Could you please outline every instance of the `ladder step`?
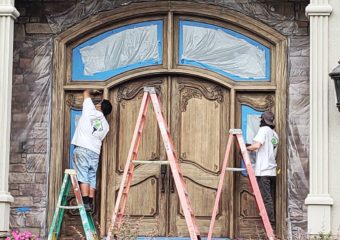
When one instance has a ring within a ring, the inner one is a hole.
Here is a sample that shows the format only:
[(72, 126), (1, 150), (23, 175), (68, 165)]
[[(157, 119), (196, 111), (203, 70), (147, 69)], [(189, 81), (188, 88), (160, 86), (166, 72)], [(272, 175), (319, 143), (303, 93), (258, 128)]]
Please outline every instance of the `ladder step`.
[(165, 165), (169, 165), (169, 161), (165, 160), (156, 161), (142, 160), (135, 160), (133, 161), (132, 162), (132, 163), (137, 164), (156, 164)]
[(237, 171), (235, 172), (239, 171), (243, 171), (247, 169), (243, 168), (226, 168), (226, 171)]
[(58, 206), (58, 208), (63, 209), (79, 209), (84, 206)]

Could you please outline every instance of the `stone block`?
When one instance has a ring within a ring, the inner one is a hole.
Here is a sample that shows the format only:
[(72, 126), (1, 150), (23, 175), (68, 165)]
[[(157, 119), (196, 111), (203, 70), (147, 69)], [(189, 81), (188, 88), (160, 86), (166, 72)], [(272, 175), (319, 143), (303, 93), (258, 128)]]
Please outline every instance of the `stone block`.
[(18, 214), (15, 209), (13, 209), (11, 210), (10, 219), (10, 224), (11, 228), (20, 228), (25, 226), (25, 219), (24, 214)]
[(26, 170), (26, 164), (10, 164), (10, 172), (22, 172), (20, 173), (26, 172), (27, 168)]
[(28, 195), (29, 196), (46, 196), (47, 191), (47, 187), (46, 184), (21, 184), (19, 187), (20, 194), (24, 196)]
[(48, 202), (47, 201), (47, 197), (35, 197), (34, 196), (33, 201), (35, 207), (40, 207), (42, 208), (46, 207)]
[(25, 23), (29, 22), (29, 17), (24, 16), (20, 16), (17, 20), (17, 22), (22, 24)]
[(309, 74), (309, 57), (291, 57), (290, 60), (290, 76), (308, 76)]
[(17, 184), (9, 184), (9, 190), (18, 190), (19, 189), (19, 185)]
[(40, 19), (40, 17), (30, 17), (30, 22), (33, 23), (37, 23), (41, 22)]
[[(34, 173), (9, 173), (9, 182), (12, 183), (33, 183), (34, 179)], [(20, 184), (19, 189), (21, 189), (21, 185)], [(29, 195), (32, 193), (31, 191)]]
[(22, 84), (23, 82), (23, 75), (21, 74), (14, 74), (13, 77), (13, 84), (16, 84), (14, 85), (18, 84)]
[(21, 195), (20, 194), (19, 190), (9, 190), (10, 194), (14, 197), (17, 196)]
[(49, 25), (50, 24), (44, 23), (27, 23), (26, 26), (26, 33), (33, 34), (48, 34), (52, 33), (52, 31)]
[[(286, 2), (287, 3), (279, 2), (271, 2), (268, 6), (269, 9), (273, 12), (289, 18), (293, 18), (295, 16), (294, 7), (294, 3), (290, 3)], [(280, 20), (279, 18), (278, 21)]]
[(29, 133), (29, 138), (35, 139), (36, 138), (40, 138), (47, 139), (48, 130), (46, 129), (32, 129), (34, 130)]
[(14, 203), (11, 204), (11, 207), (32, 207), (33, 205), (33, 197), (31, 196), (18, 196), (14, 198)]
[(16, 114), (12, 114), (12, 120), (18, 122), (27, 122), (27, 114), (25, 113), (14, 113)]
[(27, 69), (31, 67), (31, 65), (32, 59), (28, 58), (20, 58), (19, 62), (19, 66), (24, 69)]
[(10, 157), (10, 163), (14, 163), (12, 164), (19, 163), (25, 163), (26, 161), (26, 156), (22, 156), (22, 154), (18, 153), (11, 152)]
[(34, 153), (46, 153), (47, 151), (47, 139), (35, 139), (34, 142)]
[(23, 92), (27, 92), (28, 90), (28, 86), (24, 84), (17, 84), (13, 85), (12, 91), (13, 91), (12, 95), (15, 96), (22, 95)]
[(35, 176), (35, 183), (47, 183), (47, 175), (44, 173), (36, 173)]
[(21, 42), (25, 40), (25, 26), (22, 24), (15, 24), (14, 31), (14, 41), (18, 41)]
[(20, 7), (16, 6), (17, 9), (20, 14), (21, 17), (26, 16), (26, 8), (22, 7)]
[(26, 164), (27, 168), (27, 172), (32, 172), (36, 173), (41, 172), (45, 173), (46, 171), (46, 164), (47, 160), (46, 157), (48, 157), (44, 154), (27, 154), (27, 159)]
[(32, 211), (31, 211), (26, 214), (26, 227), (39, 227), (43, 225), (46, 218), (46, 211), (43, 209), (32, 209)]

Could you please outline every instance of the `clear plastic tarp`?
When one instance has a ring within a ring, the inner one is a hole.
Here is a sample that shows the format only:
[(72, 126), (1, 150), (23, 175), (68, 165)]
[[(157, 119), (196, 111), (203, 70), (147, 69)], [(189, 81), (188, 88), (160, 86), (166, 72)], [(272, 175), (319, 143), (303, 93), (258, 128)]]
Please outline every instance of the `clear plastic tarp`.
[(151, 25), (149, 26), (142, 26), (130, 29), (127, 29), (107, 37), (93, 44), (80, 48), (81, 59), (84, 65), (84, 74), (89, 75), (110, 70), (114, 70), (119, 68), (124, 67), (138, 63), (149, 61), (157, 62), (159, 58), (157, 32), (157, 25)]
[(51, 74), (53, 41), (51, 37), (34, 36), (36, 37), (27, 37), (22, 41), (15, 41), (14, 60), (12, 106), (11, 155), (10, 189), (15, 201), (11, 208), (10, 225), (12, 229), (25, 229), (30, 231), (37, 236), (44, 236), (46, 229), (46, 222), (48, 203), (48, 181), (49, 165), (50, 133), (51, 91), (52, 76)]
[[(41, 228), (35, 231), (43, 237), (46, 233), (46, 215), (48, 199), (47, 184), (50, 158), (49, 154), (51, 121), (50, 117), (51, 109), (50, 105), (52, 97), (51, 92), (52, 80), (53, 40), (56, 35), (87, 18), (96, 14), (139, 1), (135, 0), (119, 0), (115, 1), (101, 0), (78, 1), (75, 5), (64, 12), (53, 15), (47, 16), (48, 22), (54, 34), (44, 37), (40, 35), (24, 36), (20, 35), (20, 31), (16, 32), (15, 41), (12, 117), (10, 190), (17, 200), (12, 206), (11, 213), (11, 227), (19, 228), (36, 229), (37, 224)], [(271, 5), (252, 0), (235, 1), (231, 0), (208, 0), (206, 1), (192, 1), (201, 3), (219, 5), (231, 10), (235, 10), (265, 23), (286, 36), (289, 40), (288, 57), (289, 68), (288, 75), (288, 100), (287, 131), (287, 181), (288, 185), (287, 234), (288, 238), (295, 239), (307, 233), (307, 211), (304, 202), (309, 190), (308, 182), (309, 126), (309, 35), (300, 29), (294, 20), (294, 16), (283, 16), (277, 13)], [(95, 67), (91, 65), (92, 60), (86, 58), (94, 55), (88, 47), (84, 52), (84, 62), (87, 62), (87, 74), (93, 74), (104, 69), (112, 68), (112, 63), (103, 62)], [(132, 53), (127, 53), (126, 63), (133, 62)], [(223, 33), (208, 31), (211, 37), (217, 37)], [(103, 44), (103, 53), (113, 46)], [(117, 67), (122, 65), (121, 61), (114, 63)], [(150, 31), (150, 41), (156, 41), (152, 36)], [(146, 48), (155, 57), (153, 50)], [(263, 65), (260, 72), (254, 74), (263, 74)], [(24, 25), (18, 22), (17, 27)], [(230, 37), (231, 42), (236, 40)], [(256, 51), (252, 51), (254, 56)]]
[(183, 41), (180, 43), (183, 51), (180, 56), (182, 63), (206, 68), (212, 70), (220, 70), (226, 75), (234, 80), (253, 80), (265, 79), (270, 80), (266, 70), (267, 66), (269, 71), (269, 49), (245, 36), (230, 30), (206, 24), (195, 22), (191, 22), (183, 21), (183, 31), (179, 34), (183, 34)]

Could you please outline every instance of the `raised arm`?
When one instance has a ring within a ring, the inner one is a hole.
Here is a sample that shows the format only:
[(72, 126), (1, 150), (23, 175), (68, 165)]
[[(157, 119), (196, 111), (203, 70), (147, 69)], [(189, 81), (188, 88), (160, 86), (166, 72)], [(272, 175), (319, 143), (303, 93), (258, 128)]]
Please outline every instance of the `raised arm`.
[(84, 100), (87, 98), (91, 98), (90, 94), (91, 94), (89, 89), (87, 89), (83, 91), (83, 96)]

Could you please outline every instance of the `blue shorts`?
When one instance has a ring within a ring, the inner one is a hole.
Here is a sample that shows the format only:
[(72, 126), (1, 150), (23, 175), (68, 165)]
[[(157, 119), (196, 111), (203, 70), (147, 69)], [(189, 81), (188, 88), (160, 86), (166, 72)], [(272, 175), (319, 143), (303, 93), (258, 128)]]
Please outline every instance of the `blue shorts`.
[(77, 173), (77, 177), (79, 182), (89, 184), (91, 188), (96, 189), (96, 174), (98, 166), (99, 160), (99, 154), (96, 153), (88, 149), (81, 147), (77, 146), (74, 148), (73, 155), (73, 165)]

